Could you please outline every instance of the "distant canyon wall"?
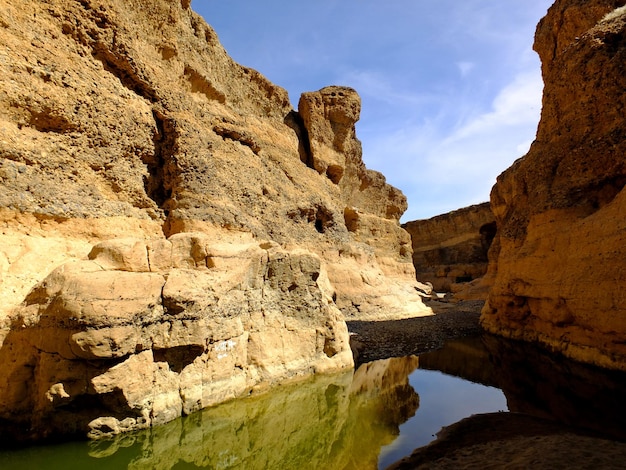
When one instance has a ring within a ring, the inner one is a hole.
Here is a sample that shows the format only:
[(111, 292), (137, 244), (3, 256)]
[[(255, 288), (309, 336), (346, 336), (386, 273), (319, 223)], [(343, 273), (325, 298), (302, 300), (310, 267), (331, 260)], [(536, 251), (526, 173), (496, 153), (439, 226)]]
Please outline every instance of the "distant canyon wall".
[(626, 9), (624, 0), (557, 0), (537, 27), (534, 47), (541, 57), (544, 82), (543, 109), (536, 139), (528, 154), (499, 176), (491, 195), (491, 204), (498, 226), (497, 237), (491, 259), (495, 280), (480, 322), (487, 330), (509, 337), (540, 342), (575, 359), (611, 368), (626, 369), (626, 217), (626, 113), (626, 73)]
[(411, 234), (413, 253), (413, 261), (419, 281), (432, 283), (434, 290), (438, 292), (449, 292), (463, 287), (458, 284), (470, 282), (485, 275), (488, 267), (488, 251), (495, 235), (496, 224), (488, 202), (464, 208), (425, 220), (412, 221), (402, 225)]
[(256, 71), (234, 63), (221, 46), (214, 31), (190, 7), (189, 0), (67, 0), (0, 2), (0, 213), (0, 424), (27, 429), (25, 439), (66, 433), (102, 435), (158, 424), (211, 404), (300, 375), (349, 368), (353, 365), (344, 318), (379, 319), (431, 314), (417, 294), (409, 234), (398, 223), (407, 199), (379, 173), (366, 169), (354, 127), (360, 112), (360, 97), (351, 88), (333, 87), (303, 94), (296, 112), (286, 92)]

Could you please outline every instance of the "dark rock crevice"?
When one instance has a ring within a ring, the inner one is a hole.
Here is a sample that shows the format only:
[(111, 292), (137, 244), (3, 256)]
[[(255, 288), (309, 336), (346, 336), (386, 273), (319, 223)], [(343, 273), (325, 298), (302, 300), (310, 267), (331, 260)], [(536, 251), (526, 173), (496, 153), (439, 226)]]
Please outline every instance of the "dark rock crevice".
[(86, 16), (92, 21), (92, 27), (81, 22), (80, 18), (68, 16), (67, 20), (63, 23), (62, 30), (64, 34), (73, 36), (81, 43), (91, 49), (91, 55), (103, 64), (104, 69), (119, 79), (122, 85), (136, 94), (153, 103), (158, 101), (157, 91), (143, 75), (141, 68), (134, 60), (132, 51), (127, 50), (127, 45), (119, 39), (114, 31), (111, 37), (108, 33), (113, 23), (104, 6), (94, 7), (89, 1), (81, 0), (80, 5), (85, 11)]
[(213, 131), (218, 135), (224, 139), (232, 140), (238, 142), (243, 145), (249, 147), (257, 156), (261, 150), (260, 145), (256, 141), (250, 134), (243, 130), (232, 127), (221, 125), (217, 125), (213, 127)]
[(335, 226), (336, 224), (333, 212), (323, 205), (317, 204), (312, 207), (301, 207), (296, 210), (289, 211), (286, 216), (295, 221), (302, 221), (308, 223), (312, 223), (318, 233), (324, 233)]
[(304, 123), (302, 116), (296, 111), (293, 110), (288, 113), (283, 122), (294, 131), (298, 139), (298, 149), (301, 161), (308, 167), (314, 169), (313, 159), (309, 134)]
[(190, 364), (206, 350), (203, 347), (198, 345), (182, 345), (164, 349), (154, 349), (153, 352), (155, 362), (166, 362), (171, 370), (177, 373), (181, 373), (184, 368)]
[(145, 178), (144, 185), (147, 195), (156, 203), (158, 207), (164, 210), (167, 217), (170, 208), (168, 203), (171, 199), (173, 188), (173, 181), (176, 179), (177, 169), (174, 156), (176, 152), (177, 146), (178, 133), (176, 129), (176, 123), (174, 119), (168, 117), (160, 111), (153, 110), (153, 115), (156, 127), (156, 131), (153, 138), (154, 146), (154, 152), (152, 159), (144, 161), (148, 168), (149, 176)]
[(159, 99), (156, 89), (145, 79), (141, 77), (127, 55), (111, 51), (107, 46), (98, 41), (94, 46), (93, 51), (93, 56), (102, 63), (105, 70), (118, 78), (123, 86), (152, 103), (158, 101)]
[(184, 71), (184, 76), (189, 84), (192, 93), (201, 93), (209, 100), (215, 100), (222, 104), (226, 102), (226, 97), (224, 93), (216, 89), (209, 79), (199, 72), (190, 66), (186, 65)]

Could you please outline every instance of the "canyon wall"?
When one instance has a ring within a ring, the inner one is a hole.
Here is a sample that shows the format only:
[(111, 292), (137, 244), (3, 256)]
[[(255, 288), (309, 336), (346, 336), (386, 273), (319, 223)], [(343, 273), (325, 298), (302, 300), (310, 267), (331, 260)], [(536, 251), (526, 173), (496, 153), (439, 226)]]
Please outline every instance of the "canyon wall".
[(97, 436), (150, 426), (294, 376), (349, 368), (353, 365), (344, 318), (398, 318), (432, 313), (420, 302), (411, 259), (410, 237), (397, 222), (406, 208), (406, 198), (377, 172), (365, 169), (354, 127), (360, 112), (360, 98), (350, 87), (331, 87), (303, 94), (297, 111), (292, 108), (287, 92), (253, 70), (232, 62), (213, 31), (190, 7), (189, 0), (60, 0), (15, 2), (0, 0), (0, 209), (0, 427), (6, 437), (37, 438), (67, 433)]
[(412, 221), (402, 225), (411, 235), (413, 252), (413, 261), (419, 281), (432, 283), (434, 290), (438, 292), (449, 292), (461, 287), (454, 284), (468, 282), (484, 276), (487, 271), (488, 261), (487, 253), (495, 235), (496, 227), (489, 203), (470, 206), (425, 220)]
[(495, 279), (480, 321), (487, 330), (509, 337), (540, 342), (575, 359), (611, 368), (626, 369), (626, 243), (626, 192), (623, 187), (626, 182), (626, 75), (623, 70), (626, 59), (626, 8), (623, 0), (557, 0), (536, 28), (535, 47), (541, 58), (545, 85), (542, 114), (536, 138), (528, 154), (499, 176), (491, 195), (491, 206), (497, 221), (498, 231), (491, 258)]

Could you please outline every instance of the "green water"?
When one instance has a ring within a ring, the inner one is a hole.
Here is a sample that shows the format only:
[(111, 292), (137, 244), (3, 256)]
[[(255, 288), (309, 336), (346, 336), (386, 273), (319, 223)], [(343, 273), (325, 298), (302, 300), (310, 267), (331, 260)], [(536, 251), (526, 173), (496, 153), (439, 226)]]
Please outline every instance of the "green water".
[(607, 371), (569, 361), (533, 346), (485, 335), (451, 341), (442, 349), (421, 355), (365, 363), (358, 370), (279, 387), (266, 394), (239, 399), (145, 431), (119, 436), (115, 439), (92, 442), (76, 442), (51, 446), (38, 446), (12, 451), (0, 451), (0, 469), (92, 470), (105, 469), (194, 469), (201, 468), (233, 470), (382, 469), (434, 439), (440, 429), (475, 413), (504, 411), (508, 410), (551, 419), (566, 425), (582, 428), (625, 442), (626, 402), (626, 373)]
[(76, 442), (59, 445), (33, 447), (15, 451), (0, 451), (0, 469), (135, 469), (277, 469), (375, 469), (387, 466), (419, 446), (426, 444), (440, 428), (477, 411), (496, 411), (507, 407), (501, 391), (442, 374), (418, 369), (418, 357), (406, 357), (374, 362), (362, 365), (358, 371), (317, 378), (304, 382), (279, 387), (272, 392), (233, 401), (146, 431), (119, 436), (115, 439), (92, 442)]

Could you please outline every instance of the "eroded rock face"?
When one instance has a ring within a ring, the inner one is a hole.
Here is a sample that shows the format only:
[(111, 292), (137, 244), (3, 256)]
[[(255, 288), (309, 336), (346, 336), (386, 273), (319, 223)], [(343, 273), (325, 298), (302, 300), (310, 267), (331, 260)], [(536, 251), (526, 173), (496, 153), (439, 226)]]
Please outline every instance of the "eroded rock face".
[(352, 366), (346, 326), (327, 289), (329, 285), (318, 256), (304, 250), (286, 251), (274, 243), (235, 244), (213, 239), (203, 233), (181, 233), (164, 240), (145, 241), (134, 239), (115, 240), (94, 246), (87, 260), (61, 265), (29, 294), (0, 350), (0, 381), (2, 418), (22, 424), (37, 437), (66, 432), (98, 437), (161, 423), (242, 394), (258, 386), (266, 386), (297, 375), (336, 370)]
[(626, 369), (626, 298), (623, 287), (626, 283), (624, 234), (626, 230), (626, 193), (623, 188), (626, 181), (626, 123), (623, 109), (626, 102), (626, 76), (623, 70), (626, 51), (626, 12), (623, 1), (590, 0), (586, 1), (558, 0), (537, 27), (535, 46), (542, 59), (545, 86), (542, 115), (536, 139), (528, 154), (501, 175), (492, 191), (491, 206), (497, 220), (499, 249), (493, 251), (495, 282), (482, 316), (482, 325), (490, 331), (507, 336), (542, 342), (572, 358), (608, 367)]
[[(267, 81), (261, 74), (231, 61), (211, 28), (182, 1), (61, 0), (12, 2), (0, 0), (0, 223), (0, 355), (8, 357), (0, 387), (0, 415), (33, 426), (33, 436), (59, 430), (82, 432), (92, 421), (95, 434), (108, 428), (117, 431), (157, 423), (294, 374), (351, 367), (347, 334), (341, 315), (372, 319), (430, 314), (416, 293), (409, 236), (397, 223), (407, 204), (403, 194), (386, 184), (383, 176), (364, 167), (354, 129), (361, 103), (355, 91), (335, 86), (303, 95), (299, 112), (293, 110), (285, 90)], [(82, 415), (87, 409), (100, 410), (92, 416)]]
[[(44, 4), (28, 1), (17, 7), (4, 2), (1, 33), (7, 45), (2, 56), (0, 174), (3, 188), (0, 203), (9, 236), (45, 225), (45, 238), (61, 230), (76, 220), (69, 235), (90, 242), (106, 239), (103, 232), (115, 232), (124, 217), (129, 231), (140, 231), (146, 237), (190, 231), (213, 231), (219, 227), (290, 245), (309, 246), (331, 262), (328, 275), (335, 280), (338, 300), (346, 314), (359, 314), (358, 305), (390, 295), (411, 278), (410, 241), (397, 222), (407, 204), (401, 192), (386, 184), (383, 176), (364, 167), (354, 129), (361, 103), (353, 89), (334, 87), (303, 95), (300, 114), (292, 110), (287, 94), (257, 72), (234, 63), (221, 47), (214, 32), (195, 14), (176, 1), (130, 3), (113, 0), (78, 2), (57, 0)], [(406, 316), (406, 311), (428, 313), (415, 297), (400, 305), (388, 305), (388, 315)], [(360, 277), (384, 279), (375, 290)], [(357, 257), (356, 279), (345, 280), (344, 271), (354, 269)], [(22, 214), (35, 216), (26, 230)], [(13, 264), (13, 253), (6, 253), (6, 266)], [(22, 270), (6, 281), (26, 274)], [(33, 285), (21, 287), (17, 296)]]
[(432, 283), (434, 289), (439, 292), (449, 292), (455, 289), (455, 284), (468, 282), (484, 276), (487, 271), (488, 260), (487, 255), (496, 231), (495, 221), (488, 202), (461, 209), (425, 220), (412, 221), (402, 225), (411, 235), (413, 252), (413, 261), (419, 281)]
[(303, 93), (299, 102), (299, 115), (302, 119), (303, 147), (302, 161), (334, 184), (343, 206), (342, 222), (338, 223), (335, 215), (318, 210), (314, 215), (310, 210), (306, 217), (315, 220), (315, 224), (323, 232), (327, 229), (337, 230), (337, 224), (348, 231), (350, 244), (342, 243), (338, 252), (335, 245), (324, 250), (330, 279), (337, 292), (337, 304), (347, 317), (365, 319), (397, 318), (428, 313), (419, 299), (415, 283), (407, 284), (406, 279), (414, 270), (411, 261), (410, 235), (397, 223), (407, 207), (406, 198), (399, 190), (387, 184), (383, 174), (367, 169), (363, 163), (361, 143), (356, 137), (355, 126), (360, 114), (360, 99), (355, 90), (345, 87), (330, 86), (316, 92)]

